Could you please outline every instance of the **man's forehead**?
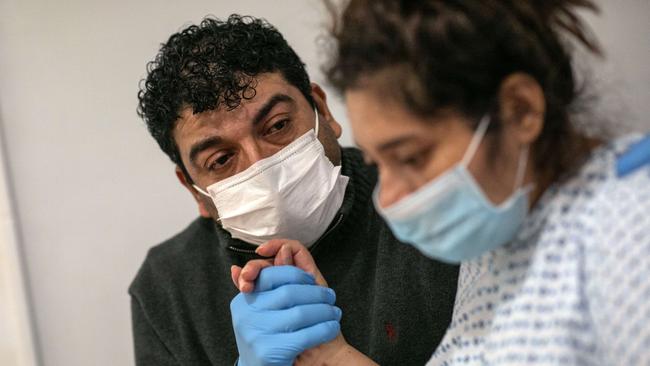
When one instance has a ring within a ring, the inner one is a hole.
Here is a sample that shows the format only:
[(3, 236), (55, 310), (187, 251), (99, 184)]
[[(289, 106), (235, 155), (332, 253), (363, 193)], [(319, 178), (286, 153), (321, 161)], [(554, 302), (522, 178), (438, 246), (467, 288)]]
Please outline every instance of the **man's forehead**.
[(230, 108), (222, 103), (215, 109), (198, 113), (194, 113), (192, 106), (186, 105), (181, 108), (176, 128), (182, 128), (181, 124), (193, 124), (210, 122), (211, 124), (222, 120), (237, 120), (249, 118), (271, 98), (275, 95), (279, 93), (290, 96), (295, 100), (301, 95), (298, 89), (285, 80), (280, 73), (266, 73), (256, 76), (251, 86), (254, 90), (252, 98), (242, 98), (240, 104), (234, 108)]
[[(195, 114), (191, 106), (184, 107), (180, 113), (173, 130), (174, 139), (179, 147), (187, 143), (191, 145), (197, 140), (202, 140), (208, 135), (219, 135), (231, 128), (240, 128), (243, 124), (256, 123), (256, 118), (267, 113), (276, 105), (284, 103), (296, 108), (300, 105), (299, 100), (304, 99), (301, 92), (294, 86), (289, 83), (278, 73), (268, 73), (258, 75), (253, 86), (256, 93), (249, 99), (242, 99), (240, 105), (230, 110), (227, 106), (221, 106), (214, 110), (210, 110)], [(309, 106), (305, 99), (304, 106)]]

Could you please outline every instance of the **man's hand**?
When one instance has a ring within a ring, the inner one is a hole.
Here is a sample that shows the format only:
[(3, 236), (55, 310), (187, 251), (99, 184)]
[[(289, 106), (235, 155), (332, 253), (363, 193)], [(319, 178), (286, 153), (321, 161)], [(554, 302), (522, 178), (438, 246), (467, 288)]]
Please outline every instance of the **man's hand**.
[(332, 289), (317, 285), (314, 276), (294, 266), (278, 266), (267, 268), (263, 271), (258, 271), (259, 277), (255, 283), (255, 291), (248, 293), (239, 293), (231, 303), (231, 312), (239, 356), (239, 366), (276, 365), (292, 365), (297, 356), (306, 350), (335, 339), (340, 332), (341, 310), (333, 305), (335, 301), (335, 295)]
[(322, 286), (327, 286), (327, 283), (317, 267), (308, 249), (299, 242), (294, 240), (276, 239), (268, 242), (258, 247), (256, 253), (265, 257), (274, 257), (267, 260), (254, 260), (247, 262), (243, 269), (237, 266), (231, 266), (231, 274), (232, 280), (236, 287), (242, 292), (251, 292), (255, 287), (255, 282), (261, 270), (267, 267), (274, 266), (293, 265), (313, 275), (316, 279), (316, 283)]

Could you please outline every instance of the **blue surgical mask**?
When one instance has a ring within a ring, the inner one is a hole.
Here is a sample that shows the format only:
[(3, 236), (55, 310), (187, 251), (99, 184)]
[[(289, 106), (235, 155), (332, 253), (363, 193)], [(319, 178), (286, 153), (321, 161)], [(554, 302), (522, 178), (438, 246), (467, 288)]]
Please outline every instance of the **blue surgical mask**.
[(374, 203), (378, 211), (385, 219), (396, 237), (401, 241), (411, 244), (428, 257), (451, 263), (459, 263), (479, 256), (513, 240), (527, 214), (528, 208), (530, 187), (522, 188), (528, 153), (528, 147), (522, 149), (516, 176), (514, 193), (500, 205), (494, 205), (486, 196), (468, 169), (469, 164), (473, 158), (489, 126), (490, 120), (486, 115), (481, 121), (461, 162), (417, 190), (387, 208), (381, 208), (378, 199), (378, 193), (381, 188), (377, 186), (374, 193)]

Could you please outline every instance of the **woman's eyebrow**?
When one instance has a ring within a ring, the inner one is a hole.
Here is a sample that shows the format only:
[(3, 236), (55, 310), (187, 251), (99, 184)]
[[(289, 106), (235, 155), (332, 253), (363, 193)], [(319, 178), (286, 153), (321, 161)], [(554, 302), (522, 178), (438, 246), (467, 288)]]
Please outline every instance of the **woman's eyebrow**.
[(385, 142), (380, 143), (380, 144), (378, 148), (379, 151), (384, 151), (393, 149), (405, 143), (413, 141), (418, 139), (418, 136), (414, 135), (403, 135), (405, 136), (400, 136), (398, 137)]

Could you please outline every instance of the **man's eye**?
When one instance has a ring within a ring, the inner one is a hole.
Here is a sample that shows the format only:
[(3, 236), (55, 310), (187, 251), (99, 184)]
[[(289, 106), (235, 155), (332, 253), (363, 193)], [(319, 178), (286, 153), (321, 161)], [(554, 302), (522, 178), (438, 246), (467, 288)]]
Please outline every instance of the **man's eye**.
[(209, 165), (209, 169), (212, 170), (217, 169), (225, 165), (230, 159), (233, 155), (232, 153), (228, 153), (220, 156), (212, 161)]
[(289, 121), (288, 119), (284, 119), (275, 123), (268, 129), (266, 134), (272, 134), (283, 129), (288, 125)]

